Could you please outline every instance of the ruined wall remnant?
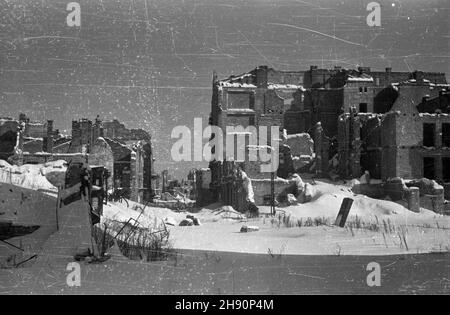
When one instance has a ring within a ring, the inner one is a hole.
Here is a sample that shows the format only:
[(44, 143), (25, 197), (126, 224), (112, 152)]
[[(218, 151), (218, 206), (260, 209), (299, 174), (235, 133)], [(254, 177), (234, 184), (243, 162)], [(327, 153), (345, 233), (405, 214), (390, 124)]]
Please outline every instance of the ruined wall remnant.
[[(280, 126), (290, 134), (308, 133), (313, 136), (313, 149), (306, 144), (300, 144), (292, 139), (284, 142), (289, 148), (291, 156), (286, 156), (287, 149), (283, 148), (280, 157), (281, 163), (278, 172), (279, 176), (286, 177), (295, 170), (307, 170), (337, 178), (337, 173), (344, 178), (359, 177), (367, 170), (373, 178), (386, 179), (399, 176), (407, 178), (426, 176), (450, 183), (450, 167), (444, 167), (450, 160), (444, 143), (450, 143), (449, 136), (443, 136), (450, 127), (446, 127), (446, 118), (441, 115), (437, 120), (434, 131), (436, 140), (434, 146), (423, 145), (423, 123), (436, 118), (425, 118), (419, 107), (431, 114), (440, 114), (448, 108), (446, 104), (448, 85), (444, 73), (412, 72), (394, 72), (390, 67), (382, 71), (374, 71), (367, 67), (323, 69), (313, 65), (307, 71), (279, 71), (266, 66), (260, 66), (250, 72), (220, 80), (214, 74), (210, 124), (224, 128), (229, 125), (256, 126)], [(269, 179), (270, 173), (261, 173), (258, 162), (246, 163), (241, 165), (251, 179)], [(219, 186), (224, 172), (219, 171), (220, 165), (211, 166), (213, 181)], [(303, 145), (309, 152), (301, 152)]]
[(151, 137), (148, 132), (142, 129), (129, 129), (122, 123), (115, 119), (111, 121), (102, 121), (101, 123), (103, 131), (102, 131), (104, 136), (112, 139), (116, 139), (124, 141), (131, 140), (143, 140), (150, 141)]
[(301, 155), (313, 156), (314, 154), (314, 142), (310, 135), (307, 133), (301, 133), (297, 134), (288, 134), (284, 144), (286, 144), (290, 147), (291, 153), (294, 156), (303, 156)]
[(408, 209), (414, 212), (419, 213), (420, 211), (420, 189), (416, 187), (411, 187), (410, 189), (409, 187), (407, 198), (408, 205)]
[(425, 208), (440, 214), (449, 214), (445, 207), (444, 187), (435, 181), (424, 178), (409, 180), (407, 180), (397, 177), (380, 182), (363, 184), (356, 184), (351, 188), (354, 193), (367, 195), (372, 198), (381, 199), (389, 198), (391, 200), (395, 202), (404, 201), (408, 209), (414, 212), (420, 212), (420, 208)]
[(20, 129), (21, 125), (17, 120), (0, 118), (0, 159), (6, 160), (10, 157), (15, 154), (15, 149), (19, 146), (20, 138)]
[(113, 187), (114, 181), (113, 183), (114, 175), (114, 157), (113, 152), (111, 148), (105, 139), (99, 136), (94, 142), (91, 151), (89, 155), (89, 165), (101, 165), (105, 167), (108, 171), (110, 175), (108, 178), (108, 187)]
[(147, 196), (145, 192), (144, 181), (145, 180), (144, 173), (144, 162), (146, 158), (146, 153), (144, 148), (145, 142), (143, 141), (139, 141), (133, 145), (133, 151), (131, 154), (130, 168), (131, 172), (131, 200), (133, 200), (142, 203)]

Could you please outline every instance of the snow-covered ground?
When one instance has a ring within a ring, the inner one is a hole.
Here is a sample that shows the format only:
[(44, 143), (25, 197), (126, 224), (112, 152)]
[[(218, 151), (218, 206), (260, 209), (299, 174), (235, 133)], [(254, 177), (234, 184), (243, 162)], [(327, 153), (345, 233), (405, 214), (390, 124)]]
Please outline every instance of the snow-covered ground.
[(28, 188), (34, 190), (40, 190), (53, 192), (57, 192), (57, 187), (54, 185), (62, 184), (64, 183), (64, 179), (66, 168), (66, 162), (62, 160), (54, 161), (43, 164), (35, 164), (37, 165), (27, 164), (22, 166), (10, 165), (5, 160), (0, 160), (0, 183), (6, 183), (21, 187)]
[[(370, 198), (366, 196), (353, 194), (348, 186), (316, 181), (316, 195), (311, 202), (278, 209), (276, 218), (264, 215), (270, 212), (269, 207), (259, 207), (263, 217), (255, 219), (246, 219), (231, 208), (217, 204), (200, 209), (194, 213), (184, 212), (176, 212), (162, 208), (147, 208), (139, 219), (143, 227), (172, 218), (178, 223), (189, 215), (193, 215), (201, 220), (202, 226), (169, 226), (174, 248), (187, 249), (244, 252), (249, 253), (275, 253), (305, 255), (381, 255), (405, 253), (421, 253), (450, 251), (450, 217), (440, 215), (423, 208), (420, 213), (411, 212), (402, 205), (394, 202)], [(137, 205), (131, 202), (128, 209), (125, 204), (111, 204), (105, 207), (104, 218), (125, 222), (131, 217), (137, 220), (139, 212), (132, 209)], [(354, 199), (347, 222), (364, 224), (367, 228), (340, 228), (333, 225), (344, 197), (350, 197)], [(307, 218), (325, 220), (326, 225), (304, 227)], [(240, 233), (241, 225), (254, 225), (260, 228), (258, 232)], [(278, 215), (285, 212), (294, 227), (287, 227)], [(296, 220), (302, 220), (303, 226), (296, 226)]]
[(293, 217), (300, 218), (329, 217), (336, 218), (343, 199), (347, 197), (354, 200), (350, 211), (349, 216), (353, 217), (357, 216), (366, 223), (380, 221), (388, 219), (394, 223), (399, 224), (422, 224), (440, 222), (449, 226), (450, 222), (450, 217), (437, 214), (435, 212), (422, 208), (420, 213), (416, 213), (409, 210), (399, 203), (386, 200), (374, 199), (364, 195), (354, 194), (349, 186), (336, 184), (332, 184), (321, 181), (317, 181), (315, 186), (316, 194), (312, 201), (308, 203), (282, 208), (285, 211)]
[[(311, 254), (324, 255), (380, 255), (404, 253), (421, 253), (441, 251), (450, 251), (450, 217), (439, 215), (429, 210), (422, 208), (420, 213), (411, 212), (401, 204), (385, 200), (373, 199), (363, 195), (355, 195), (348, 186), (316, 180), (315, 193), (311, 202), (277, 209), (277, 216), (269, 217), (270, 207), (260, 207), (261, 218), (248, 219), (230, 207), (216, 204), (200, 209), (193, 209), (189, 212), (183, 211), (174, 211), (167, 208), (149, 207), (129, 201), (120, 203), (109, 202), (104, 207), (102, 221), (126, 222), (131, 218), (138, 220), (141, 227), (154, 227), (166, 222), (170, 232), (170, 238), (174, 248), (255, 253)], [(25, 165), (21, 167), (11, 166), (2, 160), (0, 170), (0, 220), (23, 224), (42, 226), (37, 231), (24, 237), (10, 240), (15, 244), (28, 246), (30, 251), (44, 249), (47, 241), (55, 242), (55, 216), (56, 198), (48, 193), (56, 190), (55, 185), (59, 185), (64, 178), (65, 166), (62, 161), (48, 163), (44, 165)], [(352, 227), (340, 228), (333, 225), (344, 197), (353, 197), (354, 201), (347, 221)], [(193, 215), (200, 220), (201, 226), (181, 226), (177, 225), (188, 215)], [(257, 225), (261, 230), (242, 234), (240, 230), (243, 225)], [(70, 244), (70, 235), (75, 235), (71, 231), (65, 234), (63, 242)], [(313, 222), (317, 217), (322, 223), (318, 226), (312, 226), (306, 222)], [(289, 225), (282, 216), (289, 217)], [(68, 213), (75, 211), (72, 205)], [(0, 247), (0, 252), (4, 251), (6, 247)], [(69, 206), (60, 213), (65, 213)]]

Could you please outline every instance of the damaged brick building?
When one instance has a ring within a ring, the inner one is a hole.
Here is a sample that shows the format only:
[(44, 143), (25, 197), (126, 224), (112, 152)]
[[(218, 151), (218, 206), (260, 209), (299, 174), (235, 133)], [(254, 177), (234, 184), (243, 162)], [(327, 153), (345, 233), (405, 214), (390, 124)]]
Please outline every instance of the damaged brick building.
[[(210, 123), (225, 130), (226, 126), (278, 126), (288, 134), (281, 139), (280, 154), (282, 163), (276, 175), (286, 178), (287, 174), (300, 170), (289, 161), (292, 144), (287, 144), (287, 136), (298, 134), (309, 134), (313, 141), (313, 152), (308, 154), (314, 161), (315, 173), (329, 174), (333, 159), (339, 166), (338, 172), (341, 177), (359, 177), (367, 169), (374, 177), (383, 178), (395, 176), (422, 177), (423, 164), (427, 166), (427, 176), (446, 182), (448, 171), (443, 165), (448, 162), (444, 138), (447, 139), (448, 86), (444, 73), (424, 72), (394, 72), (390, 67), (382, 71), (373, 71), (367, 67), (360, 67), (356, 70), (337, 67), (330, 69), (320, 69), (315, 65), (304, 71), (279, 71), (262, 65), (250, 72), (220, 80), (214, 74)], [(224, 180), (230, 173), (226, 163), (211, 162), (211, 187), (219, 196), (224, 194)], [(255, 163), (241, 163), (241, 166), (252, 180), (268, 179), (271, 174), (262, 174)], [(440, 139), (432, 149), (422, 149), (422, 126)], [(362, 127), (348, 118), (356, 115), (363, 123)], [(412, 122), (418, 126), (412, 133), (407, 127)], [(371, 131), (375, 125), (379, 127), (377, 132)], [(435, 127), (429, 127), (427, 123), (435, 123)], [(402, 156), (409, 152), (408, 160)], [(402, 129), (406, 135), (400, 136)], [(382, 151), (383, 146), (390, 147)], [(349, 133), (355, 134), (352, 138)]]
[(60, 135), (58, 130), (53, 130), (53, 121), (41, 122), (31, 121), (25, 114), (20, 114), (19, 119), (5, 118), (0, 119), (0, 158), (19, 165), (43, 163), (55, 160), (78, 161), (86, 162), (92, 165), (103, 165), (109, 172), (108, 187), (124, 190), (124, 196), (139, 202), (151, 199), (155, 192), (154, 175), (154, 163), (151, 136), (145, 131), (141, 129), (128, 129), (117, 120), (109, 121), (101, 121), (98, 116), (94, 122), (86, 118), (72, 121), (72, 135), (64, 137)]
[(14, 120), (11, 118), (5, 117), (0, 119), (0, 159), (7, 160), (16, 153), (20, 145), (20, 132), (21, 126), (18, 120)]
[(385, 180), (396, 177), (408, 179), (419, 178), (433, 179), (445, 187), (446, 198), (450, 198), (449, 194), (450, 184), (450, 106), (448, 92), (449, 85), (440, 83), (436, 84), (424, 78), (422, 73), (416, 72), (413, 79), (391, 85), (392, 93), (397, 94), (391, 108), (386, 108), (386, 113), (360, 113), (354, 108), (348, 113), (342, 115), (339, 120), (339, 171), (342, 176), (348, 178), (360, 176), (363, 171), (368, 171), (372, 177)]
[[(252, 126), (258, 127), (267, 126), (270, 130), (270, 126), (285, 126), (285, 120), (289, 126), (291, 133), (300, 130), (295, 122), (296, 118), (300, 113), (304, 90), (301, 84), (304, 74), (300, 72), (285, 72), (281, 73), (265, 67), (260, 67), (244, 75), (229, 78), (225, 80), (219, 80), (214, 75), (213, 84), (213, 91), (210, 124), (218, 126), (226, 133), (226, 126), (241, 126), (245, 128)], [(236, 195), (237, 188), (235, 175), (237, 166), (233, 161), (236, 157), (227, 157), (224, 162), (216, 161), (210, 162), (212, 193), (219, 199), (227, 201), (231, 204), (237, 203), (242, 204), (242, 198)], [(250, 142), (246, 138), (245, 161), (239, 165), (252, 180), (255, 190), (256, 199), (263, 200), (271, 184), (271, 174), (260, 172), (261, 163), (248, 161), (249, 150), (247, 146)], [(284, 169), (282, 165), (278, 171), (283, 172)], [(266, 135), (271, 138), (270, 132)]]
[(49, 153), (53, 153), (53, 147), (54, 141), (60, 137), (59, 130), (53, 130), (53, 120), (48, 120), (45, 122), (40, 122), (32, 121), (24, 114), (20, 114), (18, 120), (10, 118), (5, 118), (1, 119), (0, 128), (0, 159), (14, 161), (18, 164), (30, 163), (34, 163), (34, 155)]
[(125, 196), (135, 201), (141, 202), (145, 200), (150, 200), (154, 194), (155, 189), (153, 179), (155, 177), (153, 153), (151, 142), (151, 136), (145, 131), (141, 129), (128, 129), (117, 120), (109, 121), (103, 121), (97, 116), (94, 122), (85, 118), (72, 121), (72, 137), (65, 142), (58, 145), (53, 149), (61, 153), (65, 152), (70, 153), (79, 152), (86, 153), (89, 158), (89, 164), (94, 165), (104, 165), (111, 175), (108, 181), (108, 186), (115, 189), (120, 189), (124, 191)]

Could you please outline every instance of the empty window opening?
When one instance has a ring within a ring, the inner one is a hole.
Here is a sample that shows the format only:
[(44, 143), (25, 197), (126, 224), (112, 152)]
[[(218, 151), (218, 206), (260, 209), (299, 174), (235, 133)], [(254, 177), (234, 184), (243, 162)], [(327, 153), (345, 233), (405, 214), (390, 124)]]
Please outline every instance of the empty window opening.
[(367, 87), (364, 87), (364, 92), (367, 92), (368, 91)]
[(423, 176), (428, 179), (435, 179), (435, 169), (434, 158), (432, 157), (424, 157), (423, 162)]
[(443, 174), (443, 181), (446, 183), (450, 183), (450, 157), (444, 157), (442, 158)]
[(362, 93), (363, 92), (363, 88), (361, 87), (359, 87), (359, 92)]
[(443, 123), (442, 126), (442, 146), (445, 147), (450, 147), (450, 123)]
[(362, 113), (367, 113), (367, 103), (360, 103), (359, 106), (359, 112)]
[(250, 93), (246, 92), (236, 91), (231, 91), (233, 92), (228, 92), (228, 108), (237, 109), (247, 109), (252, 108), (251, 100), (251, 96)]
[(423, 146), (428, 147), (434, 147), (435, 145), (435, 131), (436, 127), (435, 124), (429, 123), (425, 123), (423, 126)]

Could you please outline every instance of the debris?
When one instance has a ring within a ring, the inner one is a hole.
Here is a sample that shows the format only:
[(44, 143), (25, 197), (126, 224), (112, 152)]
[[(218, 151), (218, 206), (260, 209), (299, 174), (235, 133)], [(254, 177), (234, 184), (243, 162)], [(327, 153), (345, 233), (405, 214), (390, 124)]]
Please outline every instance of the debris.
[(242, 171), (241, 174), (243, 182), (243, 186), (246, 192), (247, 196), (246, 195), (246, 200), (250, 202), (250, 203), (254, 203), (255, 202), (254, 197), (254, 193), (251, 180), (247, 175), (246, 173)]
[(360, 180), (360, 184), (369, 184), (370, 182), (370, 175), (369, 171), (366, 170), (362, 176), (361, 176)]
[(234, 207), (230, 206), (226, 205), (228, 206), (223, 206), (217, 209), (216, 212), (217, 210), (216, 214), (218, 215), (220, 214), (223, 219), (235, 219), (240, 220), (245, 219), (245, 216), (244, 216), (233, 208)]
[(255, 205), (256, 204), (252, 202), (248, 202), (248, 210), (252, 218), (253, 217), (259, 217), (259, 208)]
[(295, 184), (294, 195), (297, 196), (304, 190), (305, 186), (305, 185), (300, 176), (296, 173), (293, 173), (288, 179), (289, 181), (293, 181)]
[(92, 255), (90, 249), (88, 248), (86, 249), (78, 249), (75, 255), (74, 254), (74, 259), (77, 261), (88, 260), (86, 259)]
[(312, 185), (308, 183), (306, 183), (305, 186), (305, 188), (301, 196), (302, 203), (310, 202), (317, 192), (316, 188)]
[(296, 197), (292, 194), (287, 194), (287, 201), (289, 205), (294, 205), (298, 204), (298, 201)]
[(166, 217), (163, 222), (167, 225), (176, 226), (177, 224), (176, 220), (174, 218), (170, 217)]
[(194, 224), (193, 220), (191, 219), (185, 219), (181, 221), (179, 225), (180, 226), (193, 226)]
[(305, 155), (312, 156), (314, 153), (314, 142), (310, 135), (307, 133), (301, 133), (297, 134), (294, 134), (286, 135), (286, 143), (291, 149), (292, 155), (295, 156), (300, 156)]
[(192, 220), (192, 221), (195, 226), (200, 226), (201, 224), (200, 220), (192, 215), (187, 215), (186, 218)]
[(259, 231), (259, 227), (257, 226), (251, 226), (243, 225), (240, 230), (240, 232), (250, 232)]

